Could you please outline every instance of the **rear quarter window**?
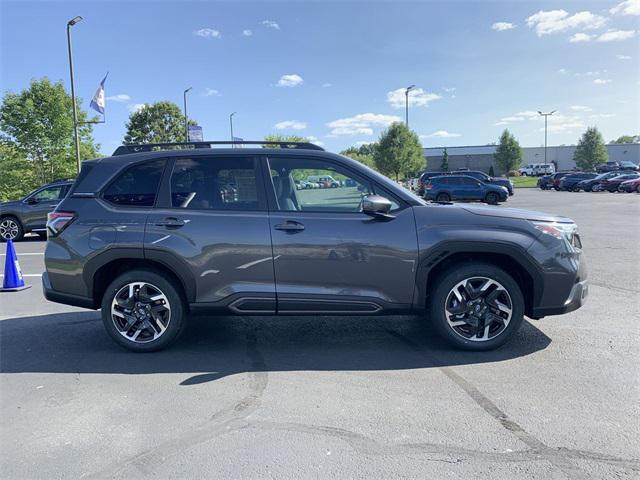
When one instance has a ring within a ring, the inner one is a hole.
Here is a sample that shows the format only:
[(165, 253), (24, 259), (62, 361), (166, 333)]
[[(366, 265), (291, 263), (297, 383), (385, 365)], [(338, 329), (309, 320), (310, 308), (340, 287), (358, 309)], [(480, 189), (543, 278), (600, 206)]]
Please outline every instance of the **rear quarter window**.
[(115, 205), (137, 207), (150, 207), (154, 205), (156, 200), (158, 188), (165, 164), (165, 160), (155, 160), (148, 162), (138, 164), (128, 168), (118, 176), (105, 190), (103, 196), (104, 200)]

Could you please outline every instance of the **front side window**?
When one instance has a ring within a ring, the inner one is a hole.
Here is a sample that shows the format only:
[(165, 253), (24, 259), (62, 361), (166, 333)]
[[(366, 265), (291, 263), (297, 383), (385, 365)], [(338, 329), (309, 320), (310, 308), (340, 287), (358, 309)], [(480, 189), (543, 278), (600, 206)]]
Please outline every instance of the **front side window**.
[(105, 191), (103, 197), (107, 201), (114, 204), (123, 206), (150, 207), (155, 204), (156, 197), (159, 184), (165, 164), (165, 160), (156, 160), (131, 167), (124, 171)]
[(63, 185), (57, 185), (59, 186), (50, 187), (42, 190), (30, 198), (38, 202), (44, 202), (48, 201), (57, 200), (61, 197), (61, 194), (63, 189)]
[[(339, 166), (319, 159), (310, 159), (291, 157), (269, 159), (272, 183), (278, 210), (285, 211), (330, 212), (339, 213), (357, 213), (362, 211), (362, 198), (374, 193), (371, 183), (354, 175), (350, 171)], [(393, 208), (399, 208), (395, 202)]]
[(253, 158), (183, 158), (176, 161), (171, 178), (171, 200), (173, 208), (196, 209), (237, 210), (260, 210), (259, 205), (255, 164)]

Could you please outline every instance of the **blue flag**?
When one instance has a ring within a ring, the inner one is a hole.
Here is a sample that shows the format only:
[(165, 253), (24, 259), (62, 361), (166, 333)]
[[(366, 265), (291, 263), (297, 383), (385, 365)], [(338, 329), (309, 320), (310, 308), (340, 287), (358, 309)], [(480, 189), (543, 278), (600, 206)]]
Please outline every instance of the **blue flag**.
[(90, 103), (90, 107), (92, 108), (101, 114), (104, 114), (105, 110), (105, 95), (104, 84), (108, 75), (108, 72), (101, 82), (95, 94)]

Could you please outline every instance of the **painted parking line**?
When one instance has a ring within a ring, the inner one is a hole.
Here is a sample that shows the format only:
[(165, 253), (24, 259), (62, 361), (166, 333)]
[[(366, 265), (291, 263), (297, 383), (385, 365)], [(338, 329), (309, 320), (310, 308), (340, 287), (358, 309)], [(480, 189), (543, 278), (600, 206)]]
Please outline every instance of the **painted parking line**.
[[(42, 277), (42, 274), (23, 274), (22, 277)], [(0, 277), (4, 277), (4, 274), (0, 274)]]
[[(15, 253), (19, 256), (27, 256), (32, 255), (30, 256), (40, 255), (44, 255), (44, 252), (27, 252), (25, 253), (17, 252)], [(6, 253), (1, 253), (0, 256), (6, 256)]]

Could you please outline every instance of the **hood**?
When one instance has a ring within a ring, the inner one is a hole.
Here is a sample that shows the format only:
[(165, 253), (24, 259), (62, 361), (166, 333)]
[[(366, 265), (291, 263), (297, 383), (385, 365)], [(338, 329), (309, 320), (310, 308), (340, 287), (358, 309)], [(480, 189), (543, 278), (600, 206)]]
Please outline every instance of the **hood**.
[(469, 205), (459, 207), (464, 210), (475, 215), (494, 217), (520, 219), (525, 220), (551, 222), (566, 223), (574, 223), (573, 220), (563, 216), (534, 211), (524, 209), (508, 208), (495, 206)]
[(0, 202), (0, 210), (5, 209), (10, 209), (8, 208), (19, 206), (21, 202), (21, 200), (12, 200), (14, 201)]

